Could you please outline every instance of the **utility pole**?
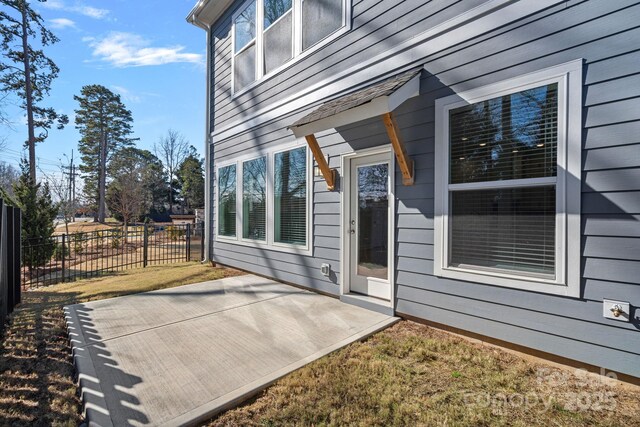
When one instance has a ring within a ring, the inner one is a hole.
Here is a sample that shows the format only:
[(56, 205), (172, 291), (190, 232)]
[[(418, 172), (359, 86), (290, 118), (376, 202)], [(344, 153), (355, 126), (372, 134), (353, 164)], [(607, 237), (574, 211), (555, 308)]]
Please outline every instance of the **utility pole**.
[[(68, 169), (68, 172), (63, 172), (68, 175), (68, 192), (69, 202), (70, 206), (75, 207), (76, 205), (75, 183), (77, 174), (76, 171), (76, 167), (74, 164), (74, 153), (72, 149), (72, 151), (69, 166), (66, 166), (63, 168)], [(75, 222), (75, 211), (72, 217), (72, 222)]]

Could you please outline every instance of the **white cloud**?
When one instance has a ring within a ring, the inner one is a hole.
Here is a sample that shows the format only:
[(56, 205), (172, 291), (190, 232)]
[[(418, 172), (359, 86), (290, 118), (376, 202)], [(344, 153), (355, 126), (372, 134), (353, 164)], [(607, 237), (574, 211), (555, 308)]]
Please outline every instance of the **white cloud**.
[(73, 8), (73, 11), (92, 18), (97, 19), (102, 19), (106, 18), (109, 13), (109, 10), (96, 8), (88, 6), (81, 5)]
[(41, 6), (49, 9), (60, 10), (64, 9), (65, 7), (64, 3), (60, 0), (49, 0), (41, 4)]
[(55, 29), (74, 28), (76, 27), (76, 23), (73, 21), (69, 19), (65, 18), (56, 18), (50, 20), (51, 24), (51, 27)]
[(93, 49), (93, 56), (114, 66), (119, 68), (145, 66), (161, 65), (173, 63), (191, 63), (202, 64), (203, 58), (202, 54), (190, 53), (184, 52), (185, 47), (180, 45), (161, 47), (152, 47), (150, 42), (141, 36), (136, 34), (121, 32), (112, 32), (103, 38), (90, 40), (88, 42)]
[(77, 1), (74, 5), (68, 5), (62, 0), (49, 0), (40, 4), (42, 6), (49, 9), (58, 10), (62, 10), (79, 14), (96, 19), (104, 19), (108, 17), (110, 11), (106, 9), (102, 9), (89, 6)]
[(134, 94), (126, 88), (121, 86), (113, 85), (111, 85), (111, 88), (122, 97), (123, 100), (127, 102), (138, 103), (142, 102), (141, 101), (141, 97), (137, 95)]

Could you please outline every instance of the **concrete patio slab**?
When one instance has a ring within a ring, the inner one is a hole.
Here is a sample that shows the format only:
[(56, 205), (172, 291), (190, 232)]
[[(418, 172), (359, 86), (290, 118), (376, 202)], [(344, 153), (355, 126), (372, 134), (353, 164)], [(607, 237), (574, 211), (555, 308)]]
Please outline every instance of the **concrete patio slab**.
[(234, 406), (288, 373), (335, 350), (387, 327), (399, 319), (342, 303), (338, 300), (255, 276), (247, 275), (192, 285), (70, 306), (65, 308), (86, 419), (90, 425), (189, 425), (205, 420), (219, 412)]

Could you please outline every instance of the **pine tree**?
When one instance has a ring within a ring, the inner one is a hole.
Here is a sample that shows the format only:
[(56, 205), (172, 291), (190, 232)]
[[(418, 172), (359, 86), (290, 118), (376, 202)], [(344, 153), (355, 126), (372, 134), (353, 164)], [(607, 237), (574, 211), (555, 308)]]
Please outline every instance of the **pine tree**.
[[(0, 0), (0, 4), (6, 7), (0, 13), (0, 44), (3, 54), (3, 60), (0, 64), (0, 91), (9, 94), (15, 94), (20, 99), (27, 118), (28, 136), (26, 143), (29, 153), (29, 173), (32, 181), (36, 183), (36, 165), (35, 144), (45, 140), (51, 127), (56, 124), (58, 129), (62, 129), (68, 122), (68, 116), (57, 113), (53, 108), (45, 108), (38, 104), (49, 94), (53, 80), (58, 76), (59, 70), (55, 63), (43, 53), (42, 48), (58, 42), (58, 38), (44, 26), (44, 22), (40, 15), (32, 8), (27, 0)], [(41, 132), (36, 135), (38, 128)]]
[(183, 200), (188, 212), (192, 212), (196, 208), (204, 207), (204, 184), (203, 161), (196, 154), (190, 154), (182, 163), (179, 168), (177, 174), (181, 189)]
[(23, 264), (31, 269), (45, 264), (51, 257), (55, 249), (55, 244), (51, 238), (54, 232), (54, 220), (58, 212), (58, 205), (52, 201), (51, 194), (48, 183), (41, 184), (34, 182), (31, 178), (27, 164), (23, 162), (22, 171), (20, 178), (13, 188), (14, 196), (12, 202), (22, 210), (22, 237), (23, 247), (30, 249), (23, 251)]
[(75, 110), (76, 115), (75, 124), (82, 137), (79, 143), (82, 163), (79, 168), (83, 175), (85, 196), (97, 211), (97, 221), (104, 222), (106, 214), (106, 188), (108, 167), (114, 153), (124, 147), (130, 146), (135, 139), (129, 137), (132, 133), (132, 115), (122, 102), (119, 95), (100, 85), (90, 85), (82, 87), (81, 96), (73, 96), (79, 104), (79, 109)]

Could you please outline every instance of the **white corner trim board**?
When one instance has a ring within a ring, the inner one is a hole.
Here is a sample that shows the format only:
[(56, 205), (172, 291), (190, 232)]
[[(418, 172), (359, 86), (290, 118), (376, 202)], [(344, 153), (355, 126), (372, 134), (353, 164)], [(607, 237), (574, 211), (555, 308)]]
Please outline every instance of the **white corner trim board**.
[(503, 25), (523, 18), (561, 2), (557, 0), (539, 0), (534, 2), (511, 0), (490, 0), (485, 3), (455, 17), (384, 52), (308, 87), (294, 95), (268, 105), (212, 132), (212, 142), (221, 141), (303, 108), (348, 90), (354, 90), (366, 86), (375, 79), (403, 71), (397, 66), (409, 68), (422, 58), (433, 55), (453, 45), (472, 39)]

